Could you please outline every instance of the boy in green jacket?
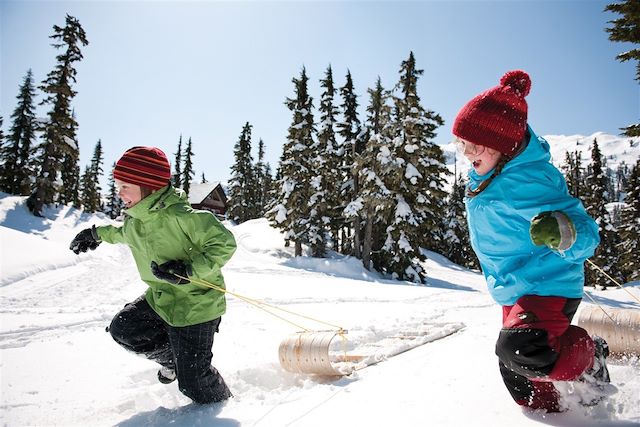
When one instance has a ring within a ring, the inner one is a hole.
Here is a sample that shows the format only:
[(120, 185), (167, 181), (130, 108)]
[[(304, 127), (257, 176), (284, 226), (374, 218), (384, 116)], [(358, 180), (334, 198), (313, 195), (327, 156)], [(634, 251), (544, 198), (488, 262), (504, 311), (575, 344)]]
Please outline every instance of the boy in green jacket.
[(157, 375), (160, 382), (168, 384), (177, 378), (180, 391), (197, 403), (219, 402), (228, 399), (232, 395), (222, 377), (211, 364), (213, 339), (226, 308), (224, 293), (192, 283), (187, 278), (197, 278), (224, 288), (224, 280), (220, 269), (231, 257), (236, 247), (234, 237), (209, 211), (192, 210), (183, 191), (173, 188), (170, 184), (171, 171), (166, 155), (156, 147), (133, 147), (125, 152), (115, 165), (114, 178), (120, 197), (127, 207), (123, 227), (103, 226), (82, 230), (72, 242), (69, 248), (77, 254), (95, 248), (102, 242), (127, 244), (130, 248), (141, 278), (149, 287), (144, 295), (127, 305), (112, 320), (109, 331), (116, 342), (127, 349), (155, 361), (162, 366)]

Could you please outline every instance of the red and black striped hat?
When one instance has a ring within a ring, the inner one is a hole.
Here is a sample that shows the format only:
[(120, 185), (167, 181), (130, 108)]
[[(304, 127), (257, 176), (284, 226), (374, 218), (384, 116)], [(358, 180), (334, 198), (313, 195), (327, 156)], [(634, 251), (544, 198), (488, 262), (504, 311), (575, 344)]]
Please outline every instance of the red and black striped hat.
[(169, 184), (171, 175), (170, 165), (164, 152), (157, 148), (136, 146), (127, 150), (117, 162), (113, 173), (114, 179), (152, 189), (157, 190)]
[(527, 126), (527, 119), (528, 107), (525, 98), (529, 93), (531, 86), (530, 76), (524, 71), (518, 70), (506, 72), (501, 79), (499, 85), (488, 90), (471, 99), (458, 113), (453, 126), (453, 134), (462, 139), (472, 143), (489, 147), (507, 155), (513, 154), (524, 139)]

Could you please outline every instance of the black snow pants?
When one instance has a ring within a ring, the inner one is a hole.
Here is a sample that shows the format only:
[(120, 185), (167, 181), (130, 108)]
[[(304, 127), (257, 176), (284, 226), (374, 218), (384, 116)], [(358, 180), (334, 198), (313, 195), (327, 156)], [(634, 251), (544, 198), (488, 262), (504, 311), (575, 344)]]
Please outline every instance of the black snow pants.
[(226, 400), (232, 395), (221, 375), (211, 364), (214, 335), (218, 330), (221, 318), (195, 325), (183, 327), (174, 327), (168, 324), (149, 306), (144, 295), (124, 307), (112, 320), (109, 331), (116, 342), (126, 349), (155, 361), (163, 366), (175, 370), (180, 391), (197, 403), (208, 403)]

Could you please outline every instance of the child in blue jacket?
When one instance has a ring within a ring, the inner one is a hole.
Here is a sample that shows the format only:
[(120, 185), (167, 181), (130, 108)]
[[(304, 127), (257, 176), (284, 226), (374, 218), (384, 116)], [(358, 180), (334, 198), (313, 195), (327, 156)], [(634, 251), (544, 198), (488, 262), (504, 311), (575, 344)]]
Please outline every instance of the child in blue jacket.
[(525, 99), (532, 84), (526, 72), (518, 70), (506, 73), (498, 85), (471, 99), (458, 113), (453, 128), (458, 148), (472, 164), (465, 202), (471, 243), (478, 258), (491, 295), (503, 308), (503, 326), (496, 344), (500, 370), (507, 389), (519, 405), (554, 412), (564, 410), (555, 381), (580, 381), (601, 386), (610, 380), (604, 358), (609, 354), (605, 341), (598, 337), (591, 338), (584, 329), (570, 324), (580, 302), (584, 285), (584, 261), (592, 256), (599, 242), (598, 226), (587, 214), (581, 202), (569, 194), (564, 177), (550, 162), (549, 144), (527, 125), (527, 105)]

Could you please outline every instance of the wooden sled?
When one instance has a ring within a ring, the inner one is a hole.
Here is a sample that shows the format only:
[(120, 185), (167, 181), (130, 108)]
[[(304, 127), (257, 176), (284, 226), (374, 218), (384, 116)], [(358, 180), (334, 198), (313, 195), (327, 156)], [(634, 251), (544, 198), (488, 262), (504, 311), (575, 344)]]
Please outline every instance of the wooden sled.
[(633, 355), (640, 356), (640, 310), (634, 309), (607, 308), (606, 313), (597, 306), (585, 304), (580, 310), (578, 318), (578, 325), (586, 330), (592, 335), (597, 335), (603, 338), (607, 341), (610, 352), (614, 354), (625, 355)]
[(332, 342), (336, 339), (340, 339), (345, 340), (346, 331), (321, 331), (319, 332), (300, 332), (286, 337), (281, 343), (279, 347), (279, 357), (281, 365), (284, 369), (290, 372), (332, 376), (338, 376), (347, 375), (350, 373), (336, 367), (332, 363), (329, 353)]

